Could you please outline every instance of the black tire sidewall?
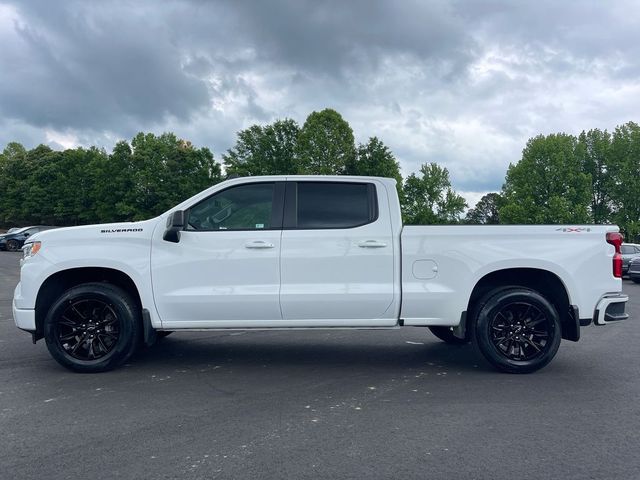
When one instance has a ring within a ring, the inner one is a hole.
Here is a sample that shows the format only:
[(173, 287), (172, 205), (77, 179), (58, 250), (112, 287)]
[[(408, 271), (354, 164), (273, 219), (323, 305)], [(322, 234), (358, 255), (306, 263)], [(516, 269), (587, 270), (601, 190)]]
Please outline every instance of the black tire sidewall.
[[(125, 291), (112, 285), (104, 283), (93, 283), (76, 286), (66, 292), (51, 306), (44, 322), (44, 337), (50, 353), (61, 365), (74, 371), (87, 373), (107, 371), (124, 363), (134, 352), (140, 335), (139, 316), (135, 304)], [(104, 357), (94, 360), (84, 361), (73, 357), (66, 353), (58, 339), (56, 324), (71, 301), (76, 301), (83, 299), (96, 299), (109, 304), (119, 318), (120, 333), (115, 348)]]
[[(544, 367), (554, 358), (560, 345), (562, 333), (559, 316), (554, 306), (547, 299), (537, 292), (526, 288), (514, 288), (488, 294), (478, 310), (474, 325), (473, 332), (478, 348), (486, 359), (499, 370), (510, 373), (531, 373)], [(521, 361), (512, 360), (500, 353), (491, 340), (489, 330), (490, 320), (505, 306), (514, 302), (529, 303), (535, 306), (543, 312), (547, 319), (550, 335), (549, 346), (543, 354), (531, 360)]]
[(19, 250), (19, 242), (15, 240), (11, 239), (12, 240), (8, 240), (6, 244), (6, 249), (9, 251), (14, 252)]

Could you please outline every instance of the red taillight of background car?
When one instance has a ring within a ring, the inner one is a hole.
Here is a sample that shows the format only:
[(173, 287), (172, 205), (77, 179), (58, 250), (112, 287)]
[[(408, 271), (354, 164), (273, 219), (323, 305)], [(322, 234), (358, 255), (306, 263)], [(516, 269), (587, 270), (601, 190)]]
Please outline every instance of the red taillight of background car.
[(610, 232), (606, 234), (606, 241), (615, 247), (615, 253), (613, 257), (613, 275), (618, 278), (622, 278), (622, 268), (623, 262), (621, 254), (621, 246), (623, 242), (623, 235), (617, 232)]

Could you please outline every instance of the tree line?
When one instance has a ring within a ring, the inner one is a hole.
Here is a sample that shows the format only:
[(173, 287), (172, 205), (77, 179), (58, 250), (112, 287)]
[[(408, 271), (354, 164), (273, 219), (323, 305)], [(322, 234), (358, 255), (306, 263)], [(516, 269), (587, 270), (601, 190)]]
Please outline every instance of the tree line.
[(528, 141), (518, 162), (510, 164), (502, 190), (484, 196), (473, 209), (468, 211), (466, 221), (470, 223), (505, 224), (577, 224), (590, 223), (618, 224), (629, 242), (640, 238), (640, 126), (632, 121), (615, 128), (613, 132), (597, 129), (582, 132), (578, 137), (563, 133), (536, 136)]
[(534, 137), (528, 141), (518, 162), (510, 165), (501, 191), (487, 194), (465, 216), (466, 202), (452, 187), (447, 169), (431, 162), (403, 179), (397, 159), (391, 151), (376, 135), (357, 145), (349, 123), (333, 109), (310, 113), (302, 126), (292, 119), (282, 119), (266, 125), (253, 125), (237, 133), (236, 144), (216, 160), (210, 149), (196, 146), (171, 134), (138, 133), (131, 141), (119, 141), (110, 152), (97, 147), (54, 150), (44, 144), (28, 150), (18, 143), (9, 143), (0, 155), (0, 224), (5, 227), (32, 224), (72, 225), (146, 219), (159, 214), (185, 199), (233, 174), (240, 176), (302, 174), (368, 175), (396, 178), (405, 222), (409, 224), (618, 223), (631, 238), (640, 235), (640, 201), (637, 196), (640, 179), (640, 128), (633, 121), (618, 127), (612, 133), (596, 129), (581, 133), (578, 137), (561, 133)]

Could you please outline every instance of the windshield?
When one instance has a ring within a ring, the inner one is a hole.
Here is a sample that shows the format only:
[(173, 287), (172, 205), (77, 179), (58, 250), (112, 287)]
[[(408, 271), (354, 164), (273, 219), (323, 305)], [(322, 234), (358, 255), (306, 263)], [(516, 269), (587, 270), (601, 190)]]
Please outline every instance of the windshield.
[(31, 227), (25, 227), (19, 228), (15, 227), (8, 230), (7, 233), (13, 233), (11, 234), (20, 233), (26, 230)]

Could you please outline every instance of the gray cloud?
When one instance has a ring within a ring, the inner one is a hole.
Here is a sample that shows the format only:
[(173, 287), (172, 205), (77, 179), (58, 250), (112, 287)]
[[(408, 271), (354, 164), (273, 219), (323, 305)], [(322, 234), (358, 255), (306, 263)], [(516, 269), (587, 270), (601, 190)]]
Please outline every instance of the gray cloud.
[(507, 0), (410, 2), (332, 1), (211, 2), (185, 1), (164, 2), (3, 2), (0, 10), (0, 145), (15, 139), (31, 146), (39, 142), (62, 145), (95, 143), (110, 148), (117, 139), (130, 137), (138, 131), (172, 131), (199, 144), (210, 146), (218, 155), (231, 146), (237, 131), (251, 124), (290, 116), (302, 123), (309, 112), (327, 107), (337, 108), (351, 124), (359, 141), (377, 134), (396, 152), (405, 174), (417, 170), (422, 162), (435, 161), (449, 167), (455, 187), (469, 193), (500, 189), (508, 163), (517, 160), (528, 137), (560, 130), (575, 133), (592, 127), (609, 128), (634, 118), (640, 110), (640, 32), (635, 21), (640, 9), (633, 1), (599, 2), (512, 2)]

